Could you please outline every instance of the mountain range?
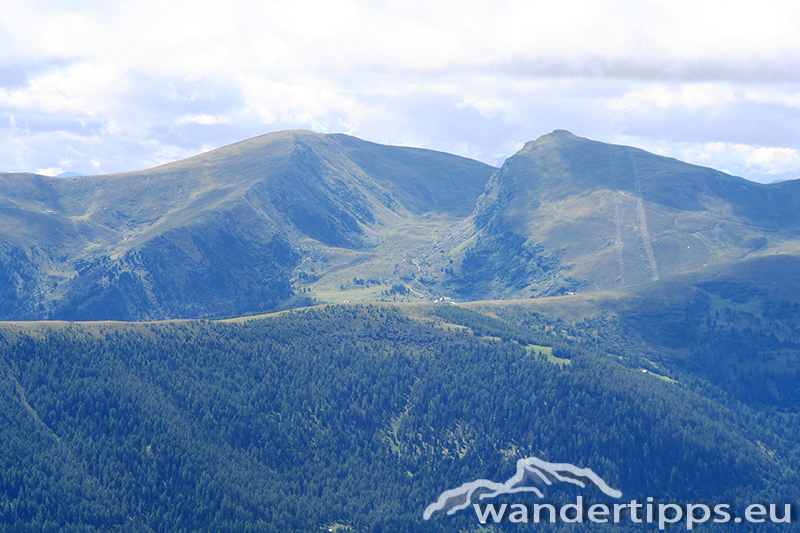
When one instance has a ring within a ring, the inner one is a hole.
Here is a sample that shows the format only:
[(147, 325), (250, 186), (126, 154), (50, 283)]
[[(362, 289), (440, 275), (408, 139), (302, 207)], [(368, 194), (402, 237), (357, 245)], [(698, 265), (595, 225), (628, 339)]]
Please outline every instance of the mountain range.
[(592, 141), (559, 129), (530, 142), (498, 169), (463, 157), (428, 150), (374, 144), (347, 135), (289, 131), (265, 135), (148, 170), (108, 175), (53, 178), (30, 174), (0, 173), (0, 319), (132, 320), (218, 317), (253, 314), (314, 303), (353, 301), (400, 301), (448, 297), (459, 301), (526, 298), (619, 289), (757, 256), (800, 253), (800, 181), (764, 185), (633, 148)]
[[(292, 131), (270, 134), (148, 170), (103, 176), (0, 174), (0, 532), (39, 531), (144, 533), (182, 531), (491, 532), (520, 530), (516, 523), (480, 524), (469, 508), (454, 514), (424, 512), (448, 488), (513, 477), (514, 466), (533, 459), (595, 473), (627, 501), (726, 504), (740, 521), (750, 504), (792, 506), (800, 479), (800, 261), (798, 181), (763, 185), (633, 148), (600, 143), (559, 130), (528, 143), (499, 168), (442, 152), (374, 144), (348, 136)], [(601, 501), (599, 492), (555, 483), (545, 491), (546, 502)], [(798, 522), (782, 523), (771, 519), (746, 531), (798, 531)], [(643, 525), (627, 519), (596, 531), (642, 531)], [(527, 501), (513, 489), (496, 502), (515, 506)], [(729, 531), (728, 524), (705, 521), (703, 531)], [(570, 533), (577, 527), (563, 519), (549, 530)]]

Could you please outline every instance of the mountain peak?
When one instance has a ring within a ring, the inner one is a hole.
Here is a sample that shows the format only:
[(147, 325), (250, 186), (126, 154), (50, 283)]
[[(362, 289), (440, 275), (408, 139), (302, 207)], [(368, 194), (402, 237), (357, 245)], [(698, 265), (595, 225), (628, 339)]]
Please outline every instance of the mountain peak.
[(589, 139), (582, 137), (576, 135), (567, 130), (561, 129), (556, 129), (549, 133), (542, 135), (534, 140), (528, 141), (518, 153), (519, 154), (544, 147), (557, 147), (566, 142), (589, 141)]
[[(484, 251), (483, 263), (495, 265), (495, 278), (509, 272), (521, 273), (507, 284), (519, 289), (512, 296), (525, 297), (577, 290), (571, 280), (596, 289), (619, 288), (659, 279), (663, 275), (697, 269), (707, 265), (741, 259), (753, 253), (763, 253), (778, 242), (773, 233), (799, 225), (795, 196), (777, 194), (777, 189), (628, 146), (610, 144), (576, 136), (564, 130), (556, 130), (529, 143), (502, 166), (489, 183), (474, 216), (480, 240), (473, 255)], [(522, 250), (526, 262), (518, 264), (503, 263), (504, 257), (516, 257), (515, 250)], [(491, 279), (484, 271), (477, 278)], [(496, 289), (487, 283), (486, 294)]]
[(562, 129), (557, 129), (548, 134), (543, 137), (574, 137), (578, 137), (569, 131)]
[[(14, 222), (0, 226), (0, 318), (137, 319), (214, 316), (253, 313), (305, 302), (310, 285), (340, 292), (346, 280), (361, 279), (365, 270), (373, 281), (392, 277), (392, 283), (373, 290), (377, 294), (399, 284), (405, 266), (417, 276), (423, 257), (406, 260), (406, 250), (430, 246), (427, 239), (436, 224), (452, 224), (469, 215), (495, 168), (480, 162), (432, 150), (375, 144), (342, 134), (324, 134), (303, 130), (289, 130), (270, 133), (150, 169), (71, 180), (11, 174), (0, 176), (0, 215)], [(56, 266), (39, 258), (59, 256)], [(356, 253), (360, 262), (352, 266)]]
[(622, 288), (710, 265), (772, 251), (800, 224), (800, 182), (766, 186), (629, 147), (598, 142), (559, 128), (528, 143), (498, 169), (473, 160), (420, 148), (380, 145), (347, 135), (295, 130), (273, 132), (149, 170), (76, 179), (44, 179), (40, 176), (0, 174), (1, 215), (14, 222), (0, 226), (0, 318), (120, 319), (202, 317), (261, 312), (315, 296), (328, 301), (346, 298), (373, 299), (450, 294), (475, 298), (534, 297), (597, 289)]

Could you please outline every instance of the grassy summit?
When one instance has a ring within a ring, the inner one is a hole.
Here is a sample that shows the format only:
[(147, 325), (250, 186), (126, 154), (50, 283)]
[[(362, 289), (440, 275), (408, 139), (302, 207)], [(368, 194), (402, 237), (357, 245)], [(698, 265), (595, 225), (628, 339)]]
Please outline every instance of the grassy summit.
[(0, 174), (0, 319), (119, 319), (128, 320), (215, 317), (250, 314), (313, 303), (355, 301), (404, 301), (448, 297), (460, 300), (526, 298), (630, 287), (669, 275), (776, 252), (798, 254), (799, 182), (763, 185), (633, 148), (591, 141), (559, 130), (531, 142), (497, 169), (469, 159), (429, 150), (379, 145), (348, 136), (292, 131), (269, 134), (149, 170), (104, 176), (53, 178), (24, 174)]
[[(465, 295), (491, 299), (499, 292), (505, 297), (525, 297), (626, 287), (658, 279), (664, 275), (695, 270), (706, 266), (796, 248), (800, 216), (800, 182), (786, 182), (774, 185), (762, 185), (709, 169), (658, 156), (635, 148), (612, 145), (581, 138), (564, 131), (557, 131), (528, 143), (493, 175), (471, 219), (474, 258), (465, 253), (462, 289)], [(507, 276), (508, 271), (517, 273), (516, 278)]]

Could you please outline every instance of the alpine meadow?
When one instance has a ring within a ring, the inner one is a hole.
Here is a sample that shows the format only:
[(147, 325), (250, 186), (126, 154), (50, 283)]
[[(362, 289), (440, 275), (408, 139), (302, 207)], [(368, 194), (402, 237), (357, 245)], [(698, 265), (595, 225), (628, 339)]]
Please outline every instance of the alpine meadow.
[[(272, 133), (147, 170), (95, 176), (51, 177), (26, 173), (0, 173), (0, 532), (354, 532), (655, 531), (660, 525), (638, 519), (632, 505), (605, 520), (486, 521), (488, 504), (513, 508), (575, 503), (671, 506), (669, 531), (689, 529), (685, 509), (699, 531), (798, 531), (800, 464), (800, 180), (763, 184), (626, 146), (603, 143), (558, 130), (529, 142), (499, 168), (444, 152), (371, 143), (351, 136), (297, 130)], [(453, 495), (449, 513), (422, 514), (446, 491), (479, 480), (507, 483), (505, 492)], [(514, 476), (520, 460), (534, 457), (579, 475), (533, 473), (541, 498)], [(692, 515), (691, 505), (727, 505), (729, 517)], [(595, 476), (611, 488), (597, 491)]]

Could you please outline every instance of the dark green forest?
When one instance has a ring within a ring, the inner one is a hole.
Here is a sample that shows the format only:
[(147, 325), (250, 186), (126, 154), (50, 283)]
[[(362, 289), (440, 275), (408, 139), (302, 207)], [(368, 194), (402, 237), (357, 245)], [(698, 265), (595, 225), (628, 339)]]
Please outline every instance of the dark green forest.
[[(318, 531), (322, 528), (371, 532), (468, 531), (479, 525), (471, 511), (424, 521), (421, 513), (442, 491), (479, 478), (503, 481), (513, 475), (517, 459), (530, 456), (589, 467), (623, 494), (623, 500), (653, 496), (661, 501), (729, 503), (737, 513), (751, 502), (790, 503), (797, 497), (800, 426), (795, 412), (760, 407), (697, 376), (671, 381), (641, 371), (642, 357), (616, 346), (614, 354), (593, 335), (511, 306), (506, 320), (451, 306), (375, 306), (325, 306), (239, 322), (100, 323), (5, 326), (0, 336), (0, 532), (63, 532)], [(546, 498), (575, 497), (568, 489), (554, 487)], [(769, 526), (748, 531), (797, 530), (795, 524)], [(642, 531), (631, 523), (597, 531)], [(548, 359), (537, 347), (551, 347), (561, 364)], [(550, 531), (572, 531), (576, 528), (558, 523)], [(598, 500), (598, 492), (586, 491), (587, 498)]]

